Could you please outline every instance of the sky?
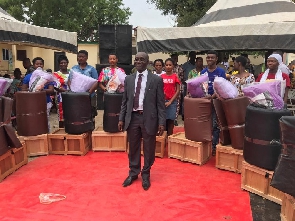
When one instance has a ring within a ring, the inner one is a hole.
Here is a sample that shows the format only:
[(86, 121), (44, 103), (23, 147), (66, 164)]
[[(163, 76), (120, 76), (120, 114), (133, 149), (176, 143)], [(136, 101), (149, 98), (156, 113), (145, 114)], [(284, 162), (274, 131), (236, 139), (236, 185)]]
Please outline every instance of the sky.
[(170, 27), (174, 26), (173, 16), (166, 16), (162, 15), (160, 10), (155, 9), (155, 8), (154, 4), (150, 4), (145, 0), (123, 0), (125, 7), (129, 7), (132, 13), (132, 14), (129, 19), (129, 24), (134, 26), (135, 27), (139, 26), (151, 28)]

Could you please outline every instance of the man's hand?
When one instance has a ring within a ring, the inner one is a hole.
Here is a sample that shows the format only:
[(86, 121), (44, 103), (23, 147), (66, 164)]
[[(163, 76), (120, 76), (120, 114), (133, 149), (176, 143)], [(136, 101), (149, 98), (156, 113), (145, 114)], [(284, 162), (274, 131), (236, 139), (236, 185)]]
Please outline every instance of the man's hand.
[(164, 131), (164, 126), (163, 125), (159, 125), (158, 129), (157, 136), (162, 136)]
[(122, 132), (123, 131), (124, 123), (123, 121), (119, 121), (118, 126), (118, 130)]

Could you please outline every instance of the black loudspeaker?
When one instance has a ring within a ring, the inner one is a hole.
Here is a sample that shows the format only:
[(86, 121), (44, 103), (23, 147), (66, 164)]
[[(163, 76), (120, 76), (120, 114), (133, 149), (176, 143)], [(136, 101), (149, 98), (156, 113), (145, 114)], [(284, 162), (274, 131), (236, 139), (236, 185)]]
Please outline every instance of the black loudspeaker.
[(118, 63), (121, 64), (126, 64), (124, 65), (132, 64), (132, 47), (128, 48), (117, 48), (116, 53), (118, 57)]
[(132, 26), (130, 25), (117, 25), (116, 28), (116, 53), (118, 56), (118, 62), (122, 64), (132, 64)]
[(99, 27), (99, 48), (102, 49), (115, 49), (116, 47), (116, 43), (115, 45), (116, 39), (116, 29), (115, 25), (102, 25), (100, 26)]
[(100, 63), (103, 64), (107, 64), (108, 62), (108, 58), (109, 54), (114, 53), (116, 53), (118, 57), (118, 63), (130, 65), (132, 62), (132, 26), (130, 25), (102, 25), (100, 26), (99, 27), (99, 49)]
[(99, 49), (100, 63), (108, 63), (108, 58), (109, 54), (114, 53), (116, 53), (116, 27), (113, 25), (103, 25), (99, 27)]
[(132, 26), (130, 25), (117, 25), (116, 28), (116, 44), (117, 48), (132, 48)]

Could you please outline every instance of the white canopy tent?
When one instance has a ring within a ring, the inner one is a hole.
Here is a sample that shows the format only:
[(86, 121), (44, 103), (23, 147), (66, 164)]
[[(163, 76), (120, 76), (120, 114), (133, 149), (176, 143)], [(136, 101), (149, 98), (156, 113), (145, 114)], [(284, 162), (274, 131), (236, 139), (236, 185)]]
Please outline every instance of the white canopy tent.
[(205, 15), (193, 27), (152, 28), (147, 28), (139, 27), (137, 30), (137, 43), (138, 51), (144, 51), (148, 53), (185, 51), (198, 50), (202, 51), (211, 50), (263, 50), (280, 49), (286, 51), (295, 51), (295, 4), (289, 0), (249, 0), (245, 1), (227, 0), (218, 0)]
[(19, 21), (14, 18), (1, 8), (0, 9), (0, 43), (13, 44), (29, 45), (37, 47), (48, 48), (63, 51), (77, 53), (77, 32), (70, 32), (49, 28), (32, 25)]

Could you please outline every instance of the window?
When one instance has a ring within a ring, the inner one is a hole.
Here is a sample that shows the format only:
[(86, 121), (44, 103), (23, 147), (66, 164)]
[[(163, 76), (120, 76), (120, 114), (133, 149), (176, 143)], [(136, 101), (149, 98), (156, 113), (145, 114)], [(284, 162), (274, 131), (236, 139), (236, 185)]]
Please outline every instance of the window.
[(26, 54), (26, 50), (17, 50), (17, 59), (18, 61), (22, 61), (27, 57)]
[(2, 60), (8, 61), (9, 59), (9, 50), (7, 49), (2, 49)]

